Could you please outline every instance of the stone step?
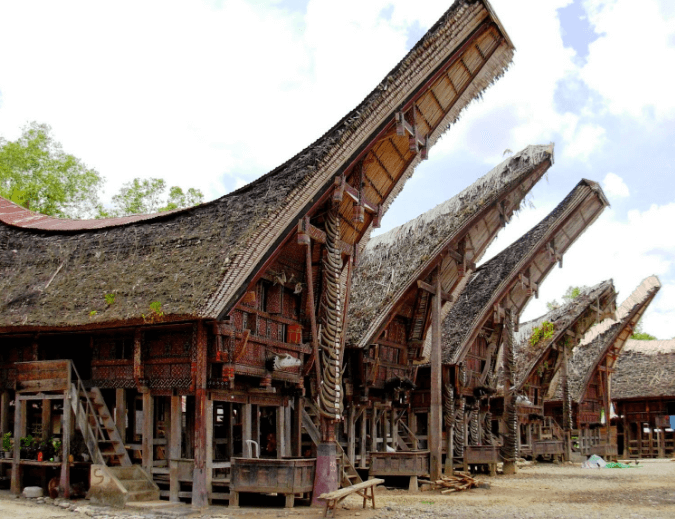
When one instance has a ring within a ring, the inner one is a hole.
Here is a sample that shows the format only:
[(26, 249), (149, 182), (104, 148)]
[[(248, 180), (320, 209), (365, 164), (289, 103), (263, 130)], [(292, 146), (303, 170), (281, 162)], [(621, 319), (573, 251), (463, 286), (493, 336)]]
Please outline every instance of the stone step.
[(127, 501), (144, 501), (159, 500), (159, 490), (138, 490), (140, 491), (135, 491), (127, 493)]
[(144, 490), (154, 490), (152, 483), (146, 479), (128, 479), (124, 480), (121, 480), (121, 482), (126, 489), (131, 492), (139, 491)]

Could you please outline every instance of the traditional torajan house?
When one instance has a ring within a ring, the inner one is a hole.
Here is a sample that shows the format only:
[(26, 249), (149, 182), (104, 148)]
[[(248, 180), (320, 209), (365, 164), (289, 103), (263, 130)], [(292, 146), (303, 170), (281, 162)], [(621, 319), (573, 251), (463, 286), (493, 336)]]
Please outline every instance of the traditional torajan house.
[(675, 357), (675, 340), (636, 340), (628, 339), (616, 363), (611, 386), (611, 399), (618, 417), (618, 450), (624, 458), (659, 458), (675, 456)]
[(582, 288), (576, 298), (538, 318), (520, 325), (514, 337), (514, 391), (517, 395), (518, 449), (520, 456), (535, 458), (540, 456), (550, 458), (564, 457), (569, 461), (571, 422), (569, 408), (566, 408), (565, 418), (562, 423), (558, 423), (551, 417), (544, 417), (544, 397), (547, 393), (552, 380), (559, 370), (567, 368), (567, 360), (573, 349), (592, 326), (609, 317), (614, 317), (616, 306), (616, 292), (611, 279), (590, 288)]
[[(558, 263), (562, 266), (562, 256), (584, 230), (594, 222), (608, 203), (599, 185), (583, 179), (546, 218), (512, 245), (477, 269), (459, 299), (443, 322), (442, 352), (447, 450), (446, 462), (449, 468), (457, 462), (463, 465), (487, 465), (493, 473), (499, 458), (498, 420), (494, 420), (489, 398), (497, 391), (497, 368), (500, 355), (504, 358), (504, 378), (507, 388), (513, 388), (512, 350), (513, 331), (524, 308), (553, 267)], [(504, 396), (506, 421), (503, 450), (505, 473), (513, 469), (517, 451), (517, 422), (515, 393), (512, 389)], [(425, 404), (429, 405), (429, 388), (420, 382), (413, 398), (413, 406), (420, 408)], [(427, 380), (420, 372), (418, 381)]]
[[(660, 288), (660, 283), (656, 275), (645, 279), (629, 297), (617, 308), (615, 319), (606, 319), (589, 330), (579, 345), (574, 349), (568, 365), (567, 378), (569, 401), (568, 405), (571, 410), (573, 449), (584, 455), (596, 454), (606, 458), (614, 458), (618, 457), (616, 427), (609, 424), (611, 413), (610, 407), (612, 387), (612, 375), (617, 359), (640, 319)], [(558, 423), (564, 423), (564, 370), (561, 370), (550, 384), (545, 403), (545, 415), (553, 417)]]
[[(350, 300), (346, 343), (348, 348), (346, 430), (349, 459), (362, 468), (369, 468), (368, 459), (372, 460), (371, 475), (420, 475), (429, 471), (429, 452), (417, 452), (424, 446), (434, 452), (433, 437), (427, 443), (428, 409), (425, 409), (420, 431), (408, 397), (415, 377), (415, 363), (423, 358), (423, 346), (433, 319), (433, 309), (437, 307), (439, 320), (446, 314), (463, 289), (469, 276), (498, 232), (508, 221), (533, 186), (553, 163), (553, 145), (528, 147), (503, 162), (458, 195), (405, 224), (370, 240), (361, 255), (354, 277), (354, 287)], [(440, 421), (437, 452), (430, 462), (440, 474)], [(434, 307), (435, 283), (440, 284), (443, 306)], [(396, 451), (413, 452), (401, 458), (386, 452), (388, 447)], [(389, 474), (387, 462), (395, 457), (396, 474)]]
[[(320, 139), (279, 167), (250, 184), (211, 203), (169, 213), (81, 222), (49, 218), (0, 201), (0, 371), (3, 433), (13, 425), (12, 492), (20, 492), (23, 472), (30, 479), (33, 469), (59, 471), (63, 494), (69, 495), (69, 439), (77, 422), (86, 449), (96, 464), (96, 491), (117, 495), (123, 501), (157, 495), (156, 485), (136, 493), (125, 481), (143, 476), (125, 467), (136, 461), (158, 482), (168, 484), (171, 500), (189, 496), (197, 507), (215, 498), (238, 497), (237, 489), (274, 491), (292, 496), (308, 489), (254, 486), (236, 479), (235, 460), (254, 451), (255, 442), (270, 456), (300, 455), (303, 400), (306, 377), (321, 416), (316, 494), (336, 486), (334, 427), (342, 418), (344, 322), (354, 260), (360, 239), (374, 226), (430, 148), (466, 106), (506, 70), (514, 48), (487, 1), (458, 0), (369, 95)], [(44, 439), (53, 435), (61, 439), (64, 462), (38, 466), (22, 458), (18, 440), (32, 432)]]

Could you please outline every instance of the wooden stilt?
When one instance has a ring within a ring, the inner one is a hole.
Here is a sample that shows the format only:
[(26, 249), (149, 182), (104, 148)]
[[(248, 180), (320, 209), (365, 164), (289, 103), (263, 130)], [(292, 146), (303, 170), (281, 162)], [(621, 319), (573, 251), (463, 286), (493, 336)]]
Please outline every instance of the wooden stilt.
[(10, 489), (12, 494), (17, 495), (21, 493), (21, 477), (20, 454), (20, 439), (22, 436), (23, 423), (26, 418), (26, 401), (17, 398), (15, 402), (14, 447), (14, 457), (12, 466), (11, 485)]
[(298, 457), (302, 456), (302, 411), (304, 404), (304, 397), (296, 397), (292, 417), (291, 447), (292, 456)]
[(285, 408), (279, 405), (276, 409), (276, 428), (277, 450), (277, 458), (280, 459), (286, 455), (286, 447), (285, 420)]
[(348, 442), (348, 447), (347, 451), (348, 457), (352, 465), (356, 465), (356, 444), (355, 446), (356, 434), (355, 421), (356, 409), (354, 405), (352, 404), (349, 409), (348, 416), (347, 432)]
[(9, 405), (10, 401), (10, 396), (9, 391), (4, 390), (0, 395), (0, 434), (5, 435), (9, 430), (9, 415), (10, 409)]
[(115, 401), (115, 421), (119, 434), (124, 442), (126, 439), (126, 423), (127, 409), (126, 390), (123, 388), (117, 388), (115, 391), (116, 400)]
[[(242, 405), (242, 457), (249, 457), (249, 446), (247, 443), (248, 440), (252, 440), (252, 419), (253, 405), (249, 403)], [(256, 453), (252, 453), (253, 457)]]
[(42, 440), (46, 440), (52, 436), (51, 431), (52, 409), (52, 403), (50, 399), (43, 399), (42, 402), (41, 425), (42, 425)]
[(72, 405), (70, 399), (70, 391), (64, 391), (62, 426), (62, 459), (60, 477), (60, 485), (61, 495), (66, 498), (70, 498), (70, 468), (69, 464), (70, 446), (72, 427)]
[(364, 469), (367, 468), (367, 409), (364, 410), (361, 416), (361, 436), (359, 449), (360, 461), (360, 468)]
[(150, 476), (152, 475), (153, 462), (154, 454), (153, 450), (154, 430), (154, 399), (148, 390), (142, 395), (143, 405), (142, 445), (142, 467), (147, 471)]
[(430, 426), (428, 431), (430, 455), (430, 475), (432, 481), (440, 479), (442, 454), (441, 448), (442, 434), (442, 391), (441, 326), (441, 306), (442, 300), (441, 269), (439, 264), (435, 277), (435, 294), (432, 299), (432, 330), (431, 353), (430, 357), (431, 365)]
[(170, 501), (175, 502), (179, 502), (180, 483), (178, 480), (178, 468), (171, 465), (171, 460), (176, 460), (181, 458), (182, 417), (181, 396), (171, 396), (170, 427), (169, 448), (170, 480)]

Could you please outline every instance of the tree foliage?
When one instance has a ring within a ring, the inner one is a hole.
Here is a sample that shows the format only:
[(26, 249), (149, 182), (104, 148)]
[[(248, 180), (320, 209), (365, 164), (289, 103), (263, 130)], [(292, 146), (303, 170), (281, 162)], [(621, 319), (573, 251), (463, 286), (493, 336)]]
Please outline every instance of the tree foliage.
[(81, 217), (93, 214), (94, 210), (98, 203), (98, 193), (102, 186), (104, 180), (96, 170), (89, 168), (79, 159), (63, 151), (61, 144), (53, 139), (50, 126), (33, 122), (23, 128), (21, 136), (15, 141), (8, 141), (0, 136), (0, 195), (22, 206), (43, 214), (60, 217)]
[(546, 305), (549, 311), (557, 308), (574, 300), (580, 295), (582, 291), (586, 290), (589, 287), (583, 286), (569, 286), (565, 293), (562, 297), (563, 301), (562, 304), (555, 299), (546, 303)]
[(81, 160), (63, 151), (61, 144), (52, 138), (50, 126), (33, 122), (23, 128), (22, 135), (15, 141), (8, 141), (0, 136), (0, 196), (38, 213), (58, 217), (80, 218), (87, 217), (113, 217), (134, 214), (146, 214), (193, 206), (203, 202), (204, 195), (198, 190), (190, 187), (185, 193), (181, 187), (173, 186), (168, 189), (165, 181), (159, 178), (135, 179), (125, 184), (112, 199), (112, 208), (105, 208), (99, 201), (99, 194), (105, 181), (96, 170), (87, 168)]
[(643, 324), (641, 320), (636, 324), (633, 333), (630, 338), (636, 340), (657, 340), (656, 337), (648, 333), (643, 331)]

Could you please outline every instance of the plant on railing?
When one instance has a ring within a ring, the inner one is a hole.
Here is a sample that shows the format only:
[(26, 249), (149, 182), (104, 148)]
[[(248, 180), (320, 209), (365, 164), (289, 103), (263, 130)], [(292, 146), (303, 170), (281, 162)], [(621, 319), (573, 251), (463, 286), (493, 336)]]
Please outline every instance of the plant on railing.
[(12, 433), (8, 432), (3, 435), (2, 443), (3, 449), (3, 451), (6, 453), (5, 456), (7, 458), (11, 457), (11, 453), (13, 446), (13, 442)]
[(28, 436), (20, 438), (21, 454), (21, 458), (28, 459), (35, 459), (37, 454), (36, 443), (36, 439), (32, 435), (28, 435)]
[(111, 293), (106, 293), (104, 296), (106, 304), (110, 306), (114, 304), (115, 303), (116, 295), (117, 294)]
[(52, 456), (51, 461), (59, 462), (60, 460), (62, 445), (60, 438), (52, 437), (50, 441), (52, 449)]
[(533, 331), (529, 341), (531, 346), (535, 346), (543, 340), (547, 340), (553, 337), (555, 327), (552, 322), (547, 321), (543, 321), (540, 327), (535, 327)]

